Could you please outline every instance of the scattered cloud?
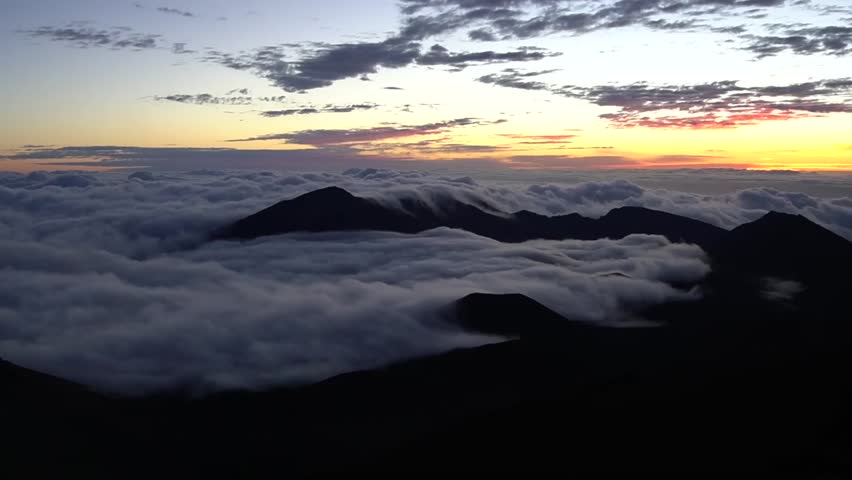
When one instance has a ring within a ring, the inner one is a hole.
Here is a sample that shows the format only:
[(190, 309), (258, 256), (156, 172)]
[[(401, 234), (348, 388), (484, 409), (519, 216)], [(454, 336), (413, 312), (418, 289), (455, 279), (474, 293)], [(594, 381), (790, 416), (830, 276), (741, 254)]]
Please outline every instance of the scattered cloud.
[(602, 107), (616, 107), (618, 111), (599, 115), (618, 127), (709, 129), (732, 128), (767, 121), (790, 120), (800, 118), (852, 112), (852, 78), (832, 79), (779, 86), (745, 87), (734, 81), (723, 81), (692, 85), (653, 85), (646, 83), (584, 87), (570, 85), (556, 86), (526, 79), (550, 72), (521, 73), (515, 70), (508, 70), (501, 73), (480, 77), (478, 81), (503, 87), (530, 90), (540, 90), (571, 98), (585, 100)]
[(852, 55), (852, 27), (844, 26), (787, 26), (780, 34), (772, 35), (746, 35), (742, 36), (748, 43), (742, 48), (756, 54), (758, 58), (763, 58), (773, 56), (783, 52), (790, 52), (801, 55), (827, 54), (838, 56)]
[(373, 110), (379, 107), (377, 104), (367, 103), (362, 104), (340, 105), (310, 106), (289, 109), (268, 111), (260, 112), (262, 116), (270, 118), (299, 115), (306, 115), (324, 113), (349, 113), (355, 111)]
[(779, 86), (755, 87), (744, 87), (733, 81), (727, 81), (685, 86), (655, 86), (642, 83), (617, 86), (601, 86), (588, 88), (572, 86), (563, 87), (557, 91), (565, 96), (587, 100), (602, 107), (618, 107), (618, 112), (600, 115), (619, 127), (711, 129), (737, 127), (767, 121), (787, 120), (833, 113), (852, 113), (852, 79), (836, 79)]
[(770, 9), (800, 3), (798, 0), (669, 0), (658, 1), (638, 0), (608, 0), (597, 2), (579, 2), (571, 0), (513, 0), (490, 2), (472, 0), (403, 0), (401, 8), (405, 18), (401, 34), (417, 40), (462, 30), (467, 32), (470, 40), (487, 41), (531, 38), (558, 33), (582, 34), (600, 30), (637, 26), (658, 30), (684, 30), (710, 27), (700, 22), (723, 17), (737, 18), (741, 16), (760, 17)]
[(459, 71), (473, 65), (536, 61), (549, 57), (561, 55), (560, 53), (548, 53), (542, 49), (530, 47), (521, 47), (514, 51), (500, 53), (492, 51), (488, 51), (457, 53), (452, 53), (446, 48), (437, 44), (431, 47), (429, 51), (417, 59), (417, 64), (426, 66), (444, 65), (452, 67), (455, 71)]
[(369, 142), (408, 137), (440, 134), (457, 127), (496, 123), (470, 118), (461, 118), (448, 121), (417, 125), (401, 126), (384, 126), (368, 128), (343, 130), (337, 129), (320, 129), (265, 135), (240, 139), (228, 140), (234, 142), (277, 140), (283, 140), (288, 143), (304, 145), (323, 146)]
[(298, 60), (288, 60), (288, 53), (292, 54), (293, 46), (267, 46), (248, 53), (231, 54), (211, 50), (205, 57), (206, 61), (218, 63), (232, 69), (250, 71), (269, 80), (275, 85), (287, 91), (298, 92), (330, 86), (336, 81), (351, 78), (369, 79), (368, 75), (376, 73), (379, 68), (400, 68), (415, 64), (427, 66), (448, 66), (458, 71), (474, 65), (482, 65), (499, 63), (535, 61), (560, 54), (533, 47), (522, 47), (510, 52), (487, 51), (455, 53), (438, 44), (432, 46), (425, 54), (421, 52), (421, 43), (402, 36), (393, 36), (381, 42), (372, 42), (337, 44), (320, 44), (316, 47), (301, 45), (297, 46), (301, 52)]
[(491, 74), (480, 77), (477, 80), (482, 83), (491, 84), (509, 88), (513, 88), (527, 90), (541, 90), (548, 91), (552, 88), (547, 84), (541, 81), (529, 79), (554, 72), (557, 70), (550, 70), (527, 72), (522, 72), (515, 69), (504, 69), (501, 73)]
[(761, 19), (767, 17), (769, 12), (791, 6), (814, 8), (826, 15), (838, 15), (848, 13), (848, 7), (817, 5), (805, 0), (668, 0), (660, 1), (638, 0), (607, 0), (596, 2), (581, 2), (569, 0), (516, 0), (493, 2), (485, 2), (462, 0), (404, 0), (401, 5), (405, 20), (399, 36), (419, 41), (430, 37), (465, 30), (470, 40), (487, 42), (501, 40), (534, 38), (558, 33), (583, 34), (603, 30), (631, 27), (641, 27), (658, 31), (704, 31), (730, 35), (745, 44), (743, 48), (762, 58), (786, 51), (803, 55), (822, 53), (840, 56), (852, 53), (852, 28), (842, 25), (829, 26), (805, 24), (769, 25), (774, 34), (751, 33), (744, 25), (730, 25), (723, 22), (740, 18)]
[(27, 148), (13, 154), (0, 157), (6, 160), (44, 161), (46, 165), (71, 167), (75, 166), (126, 167), (151, 167), (172, 170), (188, 170), (208, 168), (264, 168), (279, 169), (344, 168), (360, 162), (368, 162), (382, 165), (388, 159), (371, 157), (358, 150), (341, 145), (336, 145), (320, 149), (292, 149), (288, 150), (260, 149), (115, 146), (78, 146)]
[(412, 64), (420, 55), (420, 45), (397, 38), (390, 38), (381, 42), (373, 42), (321, 45), (297, 61), (286, 60), (285, 47), (275, 46), (263, 47), (254, 51), (235, 55), (211, 50), (205, 57), (206, 61), (218, 63), (229, 68), (251, 72), (269, 80), (276, 86), (290, 92), (297, 92), (329, 86), (339, 80), (358, 77), (377, 72), (379, 68), (400, 68)]
[(179, 55), (194, 54), (198, 52), (196, 50), (188, 49), (185, 43), (173, 43), (172, 45), (171, 52), (174, 54)]
[(159, 12), (169, 14), (181, 16), (186, 17), (197, 17), (194, 13), (184, 10), (174, 8), (166, 7), (158, 7), (156, 10)]
[[(257, 97), (247, 96), (248, 92), (245, 88), (240, 90), (228, 92), (225, 96), (216, 96), (208, 93), (200, 94), (175, 94), (163, 96), (153, 96), (154, 101), (162, 101), (198, 105), (251, 105), (260, 102), (284, 102), (286, 97), (282, 96)], [(240, 93), (240, 96), (234, 96), (233, 93)]]
[(50, 41), (67, 43), (78, 48), (93, 48), (98, 47), (103, 48), (135, 50), (144, 50), (160, 48), (160, 35), (137, 33), (128, 28), (118, 27), (111, 29), (97, 29), (78, 24), (71, 24), (64, 27), (56, 27), (44, 26), (23, 32), (34, 38), (42, 38)]

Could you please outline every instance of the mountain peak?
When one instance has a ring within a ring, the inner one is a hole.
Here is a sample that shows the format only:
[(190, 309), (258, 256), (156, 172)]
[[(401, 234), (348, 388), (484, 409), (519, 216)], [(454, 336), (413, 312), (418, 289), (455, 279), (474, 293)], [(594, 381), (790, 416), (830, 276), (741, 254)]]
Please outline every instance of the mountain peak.
[(299, 196), (295, 199), (326, 200), (348, 200), (356, 197), (346, 190), (337, 186), (331, 186), (309, 192)]
[(552, 331), (566, 325), (569, 320), (528, 296), (520, 294), (493, 294), (473, 293), (459, 300), (454, 305), (454, 322), (469, 330), (490, 334), (512, 336), (523, 335), (531, 332)]
[(728, 265), (734, 265), (741, 270), (746, 269), (765, 274), (813, 282), (837, 281), (845, 276), (852, 263), (852, 243), (840, 236), (803, 216), (772, 211), (755, 221), (741, 225), (730, 232), (729, 236), (711, 251), (716, 260)]
[(748, 232), (752, 234), (761, 233), (767, 235), (783, 234), (785, 238), (777, 238), (773, 241), (785, 241), (798, 236), (807, 236), (838, 244), (849, 244), (847, 240), (802, 215), (790, 214), (774, 211), (770, 211), (757, 220), (737, 227), (733, 232)]
[(728, 233), (725, 229), (694, 219), (666, 212), (635, 206), (624, 206), (612, 210), (599, 220), (611, 238), (620, 238), (632, 234), (650, 234), (663, 235), (673, 242), (684, 242), (697, 244), (705, 248), (715, 243)]
[(799, 221), (804, 220), (810, 222), (807, 218), (801, 215), (797, 214), (790, 214), (772, 210), (756, 221), (769, 221), (773, 222), (792, 221)]

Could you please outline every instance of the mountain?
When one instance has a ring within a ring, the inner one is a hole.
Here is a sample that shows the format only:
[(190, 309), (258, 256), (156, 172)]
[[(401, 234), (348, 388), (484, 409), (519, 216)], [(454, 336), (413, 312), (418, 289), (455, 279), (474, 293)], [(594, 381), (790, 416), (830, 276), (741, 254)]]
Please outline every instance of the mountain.
[(0, 449), (3, 453), (4, 469), (16, 478), (38, 478), (34, 471), (52, 475), (63, 475), (75, 470), (70, 467), (83, 458), (93, 458), (99, 453), (92, 446), (99, 438), (109, 438), (112, 404), (110, 399), (76, 383), (21, 367), (0, 359), (0, 423), (3, 427), (3, 434), (0, 438)]
[(569, 328), (583, 328), (584, 324), (571, 321), (529, 297), (519, 294), (505, 294), (499, 295), (475, 293), (462, 298), (450, 306), (449, 321), (465, 329), (481, 333), (523, 338), (556, 332), (563, 332)]
[(339, 187), (330, 187), (308, 193), (291, 200), (283, 201), (237, 222), (216, 233), (214, 237), (224, 239), (248, 239), (297, 231), (316, 232), (339, 230), (383, 230), (407, 233), (414, 233), (423, 230), (422, 221), (398, 210), (387, 208), (372, 200), (356, 197)]
[(83, 386), (63, 379), (17, 366), (0, 358), (0, 384), (8, 388), (4, 390), (3, 399), (6, 405), (21, 406), (31, 406), (44, 402), (55, 402), (55, 406), (84, 405), (96, 401), (100, 396)]
[(728, 234), (726, 230), (698, 220), (668, 213), (640, 207), (621, 207), (612, 210), (599, 220), (600, 228), (604, 235), (611, 238), (620, 238), (632, 234), (654, 234), (666, 236), (670, 241), (692, 243), (706, 247), (715, 243)]
[(439, 227), (458, 228), (503, 242), (519, 242), (535, 239), (582, 239), (619, 238), (636, 233), (663, 235), (675, 242), (684, 241), (708, 247), (726, 234), (726, 230), (692, 219), (639, 207), (625, 207), (616, 209), (598, 220), (575, 214), (550, 217), (527, 211), (507, 214), (491, 209), (484, 205), (475, 205), (447, 198), (434, 207), (414, 199), (402, 199), (398, 208), (383, 204), (376, 200), (357, 197), (338, 187), (329, 187), (308, 193), (293, 199), (283, 201), (221, 229), (213, 234), (214, 239), (246, 240), (271, 235), (302, 231), (311, 232), (350, 230), (374, 230), (407, 233), (415, 233)]
[(776, 212), (770, 212), (758, 220), (737, 227), (711, 248), (710, 253), (721, 265), (738, 270), (806, 281), (840, 280), (848, 275), (852, 266), (852, 244), (847, 240), (800, 215), (793, 215)]

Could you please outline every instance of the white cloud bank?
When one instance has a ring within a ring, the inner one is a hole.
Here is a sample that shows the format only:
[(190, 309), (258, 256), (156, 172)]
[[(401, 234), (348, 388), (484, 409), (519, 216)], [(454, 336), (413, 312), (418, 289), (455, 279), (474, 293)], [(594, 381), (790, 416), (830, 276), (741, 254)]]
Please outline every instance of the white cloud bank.
[(295, 234), (243, 243), (219, 242), (192, 249), (212, 229), (282, 199), (329, 185), (339, 185), (355, 193), (392, 201), (402, 195), (480, 199), (507, 210), (528, 209), (551, 214), (576, 211), (594, 216), (620, 205), (642, 205), (688, 215), (728, 227), (759, 217), (768, 208), (805, 214), (846, 235), (852, 232), (852, 199), (827, 199), (758, 188), (716, 196), (647, 189), (627, 181), (589, 182), (573, 185), (557, 185), (486, 182), (409, 172), (353, 170), (344, 174), (224, 173), (220, 172), (115, 174), (43, 173), (27, 175), (0, 174), (0, 356), (21, 364), (108, 389), (141, 393), (186, 383), (206, 388), (257, 387), (312, 380), (417, 355), (491, 342), (493, 338), (461, 332), (440, 322), (434, 313), (444, 305), (471, 292), (524, 293), (570, 317), (591, 321), (616, 321), (633, 308), (694, 295), (668, 287), (667, 282), (696, 281), (708, 272), (702, 251), (695, 246), (671, 244), (659, 236), (633, 236), (617, 241), (539, 241), (508, 245), (460, 231), (441, 229), (410, 236), (382, 232)]

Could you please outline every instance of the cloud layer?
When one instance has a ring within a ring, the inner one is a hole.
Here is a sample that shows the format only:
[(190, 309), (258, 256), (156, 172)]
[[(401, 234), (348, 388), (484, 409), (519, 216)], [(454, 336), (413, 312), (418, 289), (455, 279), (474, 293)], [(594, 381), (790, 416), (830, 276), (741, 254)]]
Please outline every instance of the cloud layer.
[[(575, 242), (538, 241), (509, 246), (465, 232), (440, 229), (413, 236), (374, 232), (287, 235), (244, 244), (228, 242), (200, 245), (199, 241), (213, 228), (277, 199), (330, 182), (349, 182), (380, 196), (397, 197), (387, 184), (430, 183), (429, 177), (406, 173), (354, 171), (346, 175), (308, 174), (289, 176), (270, 174), (222, 175), (207, 171), (166, 177), (142, 171), (128, 176), (69, 174), (6, 175), (2, 176), (0, 222), (3, 292), (0, 296), (0, 353), (11, 361), (109, 389), (136, 393), (183, 385), (205, 388), (257, 387), (314, 380), (354, 369), (366, 368), (406, 357), (491, 342), (496, 339), (462, 332), (441, 321), (439, 313), (445, 305), (471, 292), (524, 292), (570, 317), (590, 321), (620, 321), (629, 309), (666, 300), (692, 298), (694, 294), (673, 289), (666, 282), (696, 281), (709, 271), (700, 248), (673, 244), (660, 237), (636, 236), (617, 241)], [(471, 183), (432, 179), (435, 184), (462, 185)]]
[(671, 244), (661, 237), (635, 235), (618, 241), (539, 241), (508, 245), (460, 231), (440, 229), (412, 236), (378, 232), (286, 235), (243, 244), (226, 242), (201, 244), (208, 231), (283, 199), (332, 184), (391, 204), (408, 195), (435, 202), (448, 195), (467, 201), (483, 202), (507, 211), (527, 209), (550, 214), (573, 212), (596, 216), (618, 205), (642, 205), (688, 215), (728, 227), (757, 218), (769, 209), (806, 214), (852, 239), (852, 198), (827, 199), (761, 187), (716, 196), (647, 188), (625, 179), (564, 184), (487, 180), (390, 170), (353, 169), (343, 173), (195, 172), (170, 174), (154, 172), (88, 174), (68, 173), (0, 174), (0, 284), (0, 355), (18, 363), (109, 389), (139, 393), (186, 384), (201, 388), (256, 387), (314, 380), (353, 369), (366, 368), (407, 357), (490, 342), (496, 339), (461, 332), (440, 321), (437, 312), (448, 303), (470, 292), (522, 292), (575, 319), (610, 322), (629, 319), (629, 312), (641, 306), (696, 295), (674, 289), (666, 283), (698, 280), (709, 271), (702, 251), (695, 246)]
[[(347, 170), (343, 173), (229, 172), (206, 170), (184, 173), (144, 171), (129, 174), (121, 172), (96, 174), (68, 172), (22, 174), (0, 173), (0, 237), (13, 240), (45, 242), (57, 245), (86, 245), (137, 258), (194, 245), (205, 232), (287, 198), (332, 185), (340, 186), (356, 194), (390, 201), (406, 196), (417, 196), (430, 203), (449, 196), (468, 202), (484, 202), (506, 212), (529, 210), (548, 215), (576, 212), (596, 218), (619, 206), (642, 206), (691, 217), (729, 229), (756, 219), (771, 210), (804, 215), (852, 240), (852, 191), (848, 187), (848, 177), (822, 176), (716, 170), (701, 171), (622, 172), (629, 180), (611, 180), (612, 173), (579, 172), (563, 174), (559, 183), (551, 183), (556, 173), (495, 172), (491, 169), (467, 170), (479, 179), (464, 175), (441, 175), (422, 172), (367, 168)], [(743, 189), (715, 194), (686, 192), (701, 183), (716, 185), (742, 184)], [(815, 188), (826, 195), (795, 193), (796, 189)], [(776, 184), (776, 188), (750, 186), (757, 184)]]

